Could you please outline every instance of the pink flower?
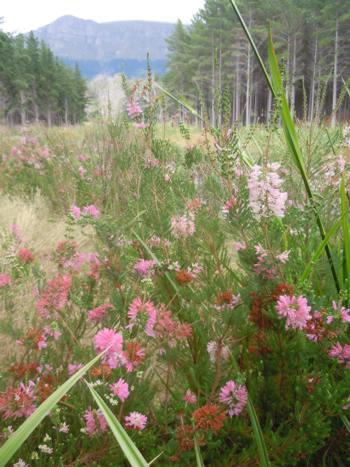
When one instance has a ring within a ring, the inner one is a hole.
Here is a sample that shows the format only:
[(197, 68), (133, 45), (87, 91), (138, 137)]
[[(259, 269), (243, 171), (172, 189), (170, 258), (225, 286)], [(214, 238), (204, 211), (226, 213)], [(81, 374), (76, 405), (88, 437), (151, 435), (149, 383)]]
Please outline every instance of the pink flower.
[(147, 416), (144, 415), (138, 412), (132, 412), (127, 416), (125, 418), (125, 423), (126, 427), (137, 430), (142, 430), (145, 428), (147, 421)]
[(194, 215), (191, 212), (189, 215), (177, 216), (173, 216), (171, 219), (171, 231), (172, 235), (176, 238), (186, 238), (193, 235), (195, 231)]
[(237, 203), (237, 200), (233, 195), (224, 205), (222, 209), (222, 213), (225, 215), (229, 214), (229, 213)]
[(118, 367), (120, 362), (122, 350), (123, 340), (123, 336), (112, 329), (104, 328), (98, 332), (95, 336), (94, 341), (95, 348), (98, 353), (102, 352), (107, 349), (108, 350), (104, 357), (104, 361), (107, 362), (111, 369)]
[(83, 212), (84, 214), (92, 216), (94, 219), (98, 219), (100, 216), (100, 212), (98, 208), (94, 205), (88, 205), (90, 206), (86, 206), (83, 208)]
[(124, 379), (120, 378), (117, 382), (111, 385), (110, 386), (112, 393), (116, 396), (123, 402), (126, 400), (129, 395), (129, 387), (127, 383), (126, 383)]
[(93, 410), (90, 408), (85, 411), (84, 415), (85, 423), (85, 429), (87, 434), (91, 437), (102, 432), (108, 431), (108, 426), (107, 422), (104, 416), (100, 410)]
[(277, 305), (276, 306), (278, 314), (280, 318), (286, 318), (286, 329), (290, 328), (297, 329), (302, 329), (306, 327), (307, 323), (311, 318), (310, 311), (312, 307), (308, 306), (306, 298), (300, 296), (298, 297), (285, 295), (281, 295), (278, 299)]
[(280, 254), (276, 256), (276, 259), (280, 261), (280, 262), (284, 264), (285, 263), (288, 261), (290, 252), (289, 250), (287, 251), (285, 251)]
[(146, 126), (144, 122), (135, 122), (134, 125), (135, 128), (140, 129), (144, 129)]
[(35, 385), (33, 381), (29, 381), (27, 385), (20, 383), (18, 387), (12, 387), (8, 388), (5, 392), (0, 393), (0, 414), (2, 411), (4, 419), (12, 418), (16, 419), (22, 417), (27, 417), (31, 415), (36, 409), (35, 402), (35, 398), (34, 391)]
[(230, 380), (221, 388), (219, 398), (220, 401), (228, 406), (227, 414), (231, 417), (239, 415), (247, 404), (248, 397), (247, 388), (243, 385), (239, 385), (232, 380)]
[(68, 297), (72, 282), (72, 279), (70, 275), (65, 275), (63, 276), (57, 276), (53, 279), (48, 282), (47, 286), (36, 305), (37, 309), (39, 313), (42, 317), (47, 319), (52, 311), (60, 311), (67, 305)]
[(129, 323), (126, 328), (131, 330), (134, 326), (137, 318), (140, 313), (145, 313), (148, 318), (145, 327), (145, 331), (148, 336), (154, 337), (154, 326), (156, 322), (157, 311), (152, 301), (143, 302), (138, 296), (131, 303), (128, 310)]
[(138, 103), (133, 101), (129, 101), (129, 102), (127, 105), (127, 109), (128, 115), (130, 118), (134, 118), (142, 114), (143, 112), (141, 107)]
[(269, 163), (266, 168), (256, 165), (253, 166), (250, 173), (248, 182), (249, 194), (249, 205), (255, 216), (258, 220), (263, 217), (269, 217), (272, 215), (279, 217), (284, 217), (285, 211), (285, 207), (288, 195), (287, 193), (280, 190), (283, 181), (278, 174), (277, 171), (281, 166), (277, 163)]
[(80, 219), (81, 215), (81, 210), (78, 206), (74, 205), (70, 208), (70, 212), (72, 215), (76, 220)]
[(0, 288), (6, 287), (7, 286), (11, 284), (11, 277), (7, 274), (0, 274)]
[(23, 262), (24, 264), (28, 264), (34, 261), (34, 256), (32, 252), (29, 249), (25, 248), (21, 248), (18, 253), (18, 257), (22, 263)]
[(233, 246), (233, 247), (237, 252), (243, 250), (244, 250), (248, 247), (247, 246), (245, 242), (236, 242)]
[(343, 347), (339, 342), (333, 346), (329, 352), (329, 356), (333, 358), (337, 358), (338, 362), (345, 365), (348, 368), (350, 368), (350, 345), (345, 344)]
[(219, 359), (223, 358), (225, 361), (229, 359), (230, 355), (230, 350), (228, 346), (224, 345), (218, 346), (217, 342), (213, 341), (209, 341), (207, 345), (207, 350), (209, 354), (210, 362), (214, 363)]
[(197, 402), (197, 398), (195, 394), (189, 389), (188, 389), (185, 394), (183, 398), (183, 400), (189, 404), (196, 404)]
[(84, 178), (85, 175), (87, 171), (83, 166), (79, 166), (78, 170), (79, 172), (80, 177), (83, 178)]
[(87, 156), (83, 155), (85, 154), (80, 154), (82, 155), (78, 155), (80, 156), (78, 157), (79, 161), (83, 162), (87, 160), (88, 160)]
[(147, 277), (149, 274), (153, 272), (153, 269), (156, 265), (157, 264), (155, 260), (149, 260), (141, 259), (135, 264), (134, 269), (139, 275), (143, 277)]
[(113, 308), (113, 305), (106, 303), (108, 304), (103, 304), (89, 311), (88, 312), (88, 316), (89, 320), (96, 323), (100, 321), (105, 317), (107, 310)]

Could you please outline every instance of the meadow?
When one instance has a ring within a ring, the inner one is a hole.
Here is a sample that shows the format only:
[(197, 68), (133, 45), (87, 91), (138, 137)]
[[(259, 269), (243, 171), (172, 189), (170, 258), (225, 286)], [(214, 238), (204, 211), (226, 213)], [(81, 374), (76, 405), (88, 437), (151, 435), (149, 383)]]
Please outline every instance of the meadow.
[(212, 129), (205, 121), (201, 131), (182, 124), (178, 132), (168, 127), (162, 129), (156, 121), (161, 100), (154, 90), (151, 78), (128, 89), (126, 111), (117, 119), (100, 119), (79, 126), (49, 129), (45, 127), (1, 128), (1, 191), (0, 324), (2, 348), (0, 390), (1, 437), (0, 465), (29, 466), (143, 466), (147, 465), (202, 466), (349, 466), (350, 352), (350, 233), (347, 186), (350, 161), (350, 128), (344, 125), (330, 128), (321, 122), (293, 124), (273, 50), (270, 43), (271, 88), (276, 97), (274, 114), (267, 125), (233, 128), (225, 118), (221, 129)]

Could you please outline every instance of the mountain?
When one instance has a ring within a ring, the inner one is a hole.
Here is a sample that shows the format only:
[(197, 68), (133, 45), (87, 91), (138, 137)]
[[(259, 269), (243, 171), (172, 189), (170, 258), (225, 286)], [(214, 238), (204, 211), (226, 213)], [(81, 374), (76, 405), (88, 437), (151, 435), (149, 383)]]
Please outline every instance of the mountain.
[(152, 68), (157, 73), (165, 72), (167, 47), (165, 40), (173, 31), (174, 24), (169, 23), (142, 21), (118, 21), (103, 23), (98, 23), (94, 21), (81, 19), (73, 16), (64, 16), (51, 23), (34, 31), (35, 36), (47, 43), (56, 56), (60, 57), (68, 64), (78, 63), (84, 76), (91, 78), (101, 73), (112, 74), (122, 71), (131, 76), (138, 76), (145, 73), (146, 67), (146, 54), (150, 53)]

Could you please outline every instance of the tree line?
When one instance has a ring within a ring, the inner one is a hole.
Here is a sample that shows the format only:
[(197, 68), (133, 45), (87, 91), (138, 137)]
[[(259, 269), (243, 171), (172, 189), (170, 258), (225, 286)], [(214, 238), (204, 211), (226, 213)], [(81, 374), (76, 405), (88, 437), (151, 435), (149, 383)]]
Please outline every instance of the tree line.
[[(327, 116), (333, 125), (338, 120), (350, 119), (350, 102), (347, 81), (350, 76), (350, 0), (237, 0), (237, 4), (257, 44), (262, 57), (267, 61), (267, 33), (270, 26), (282, 68), (287, 96), (293, 117), (310, 121)], [(199, 112), (206, 113), (212, 125), (221, 125), (225, 113), (229, 113), (232, 122), (241, 122), (247, 125), (270, 120), (273, 104), (272, 97), (251, 48), (234, 13), (229, 0), (206, 0), (203, 8), (194, 17), (190, 26), (185, 26), (179, 20), (168, 42), (168, 72), (164, 79), (168, 88), (187, 99)]]
[(44, 122), (49, 126), (56, 124), (74, 124), (80, 122), (84, 119), (87, 100), (86, 95), (86, 82), (82, 77), (78, 67), (72, 68), (67, 66), (55, 56), (44, 42), (39, 42), (31, 32), (27, 37), (21, 34), (16, 36), (0, 31), (0, 121), (9, 125)]

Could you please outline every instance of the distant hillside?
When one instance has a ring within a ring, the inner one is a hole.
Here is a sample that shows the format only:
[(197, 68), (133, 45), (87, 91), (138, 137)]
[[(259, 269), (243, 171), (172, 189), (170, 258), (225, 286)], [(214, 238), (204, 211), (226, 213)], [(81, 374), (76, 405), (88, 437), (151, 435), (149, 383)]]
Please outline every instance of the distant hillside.
[(139, 21), (120, 21), (104, 23), (99, 23), (89, 20), (80, 19), (73, 16), (63, 16), (52, 23), (34, 31), (35, 36), (45, 41), (56, 55), (68, 63), (78, 62), (85, 77), (90, 78), (102, 73), (113, 74), (122, 71), (131, 76), (139, 76), (144, 74), (146, 55), (149, 51), (155, 72), (162, 74), (165, 70), (167, 47), (165, 40), (173, 31), (174, 25), (170, 23)]

